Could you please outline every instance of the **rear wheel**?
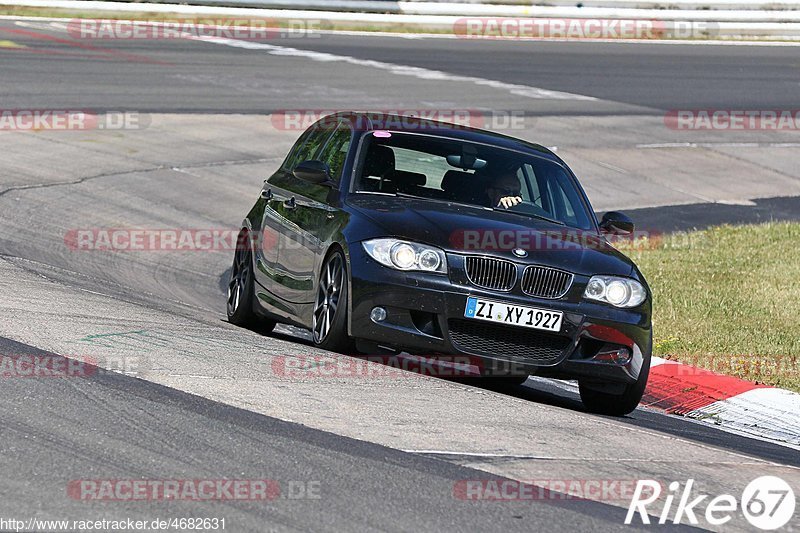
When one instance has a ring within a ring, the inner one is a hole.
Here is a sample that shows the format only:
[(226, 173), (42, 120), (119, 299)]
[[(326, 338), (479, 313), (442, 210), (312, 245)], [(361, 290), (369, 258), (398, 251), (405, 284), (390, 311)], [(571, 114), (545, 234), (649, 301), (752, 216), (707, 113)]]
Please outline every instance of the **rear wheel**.
[(312, 329), (314, 343), (317, 347), (328, 350), (345, 353), (354, 353), (354, 343), (347, 333), (347, 316), (348, 279), (344, 254), (338, 248), (329, 255), (322, 267), (313, 310)]
[(275, 326), (277, 322), (267, 319), (261, 319), (253, 312), (254, 283), (252, 261), (252, 253), (245, 238), (240, 238), (234, 256), (228, 288), (227, 299), (227, 311), (228, 321), (233, 324), (244, 327), (257, 327), (262, 332), (270, 332)]
[(593, 388), (591, 384), (579, 381), (579, 387), (581, 399), (587, 410), (594, 413), (615, 416), (623, 416), (632, 412), (639, 404), (643, 396), (646, 387), (650, 366), (650, 357), (646, 357), (637, 381), (624, 387), (621, 393), (603, 392)]

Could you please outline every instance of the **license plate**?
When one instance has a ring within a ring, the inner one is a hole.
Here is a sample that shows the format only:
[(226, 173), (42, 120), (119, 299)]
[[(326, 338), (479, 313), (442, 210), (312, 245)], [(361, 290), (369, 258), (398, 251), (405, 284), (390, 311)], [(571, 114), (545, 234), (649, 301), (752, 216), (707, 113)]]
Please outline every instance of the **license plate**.
[(560, 331), (563, 316), (563, 312), (535, 308), (510, 304), (473, 297), (468, 297), (464, 316), (468, 318), (494, 322), (495, 323), (511, 325), (556, 332)]

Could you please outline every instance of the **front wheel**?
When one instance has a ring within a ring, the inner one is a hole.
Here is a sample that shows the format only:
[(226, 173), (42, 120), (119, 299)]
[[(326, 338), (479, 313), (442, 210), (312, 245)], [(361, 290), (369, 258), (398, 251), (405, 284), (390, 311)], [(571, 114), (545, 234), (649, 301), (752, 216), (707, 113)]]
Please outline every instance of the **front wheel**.
[(584, 382), (579, 382), (579, 388), (581, 399), (587, 410), (593, 413), (615, 416), (623, 416), (632, 412), (639, 404), (643, 396), (646, 387), (650, 366), (650, 357), (647, 357), (644, 362), (637, 381), (626, 386), (621, 393), (602, 392), (591, 388), (591, 385)]
[(241, 245), (243, 239), (239, 239), (240, 244), (234, 255), (227, 295), (227, 316), (229, 322), (238, 326), (251, 328), (256, 326), (263, 332), (269, 332), (276, 326), (275, 321), (266, 319), (259, 320), (253, 310), (254, 285), (252, 255), (249, 248)]
[(322, 267), (313, 309), (312, 328), (313, 339), (315, 346), (324, 349), (344, 353), (354, 353), (354, 343), (347, 333), (347, 315), (348, 279), (345, 259), (343, 253), (338, 249), (329, 255)]

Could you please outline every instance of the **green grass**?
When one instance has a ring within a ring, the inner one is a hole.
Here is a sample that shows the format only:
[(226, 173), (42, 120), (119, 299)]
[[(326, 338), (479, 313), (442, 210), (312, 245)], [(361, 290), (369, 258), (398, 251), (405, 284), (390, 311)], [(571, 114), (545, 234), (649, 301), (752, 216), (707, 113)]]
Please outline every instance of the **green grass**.
[(638, 264), (653, 290), (654, 355), (679, 361), (757, 382), (800, 391), (800, 261), (800, 223), (772, 222), (757, 225), (719, 226), (707, 230), (650, 238), (620, 247)]

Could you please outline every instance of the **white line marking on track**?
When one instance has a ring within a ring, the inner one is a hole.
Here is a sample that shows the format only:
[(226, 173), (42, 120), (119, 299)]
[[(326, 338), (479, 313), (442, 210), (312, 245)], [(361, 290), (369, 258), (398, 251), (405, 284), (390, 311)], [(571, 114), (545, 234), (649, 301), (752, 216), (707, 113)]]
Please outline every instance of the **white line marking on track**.
[(615, 166), (611, 164), (600, 161), (596, 161), (597, 164), (605, 168), (624, 174), (628, 174), (630, 173), (626, 170), (619, 167)]
[[(788, 40), (765, 40), (732, 38), (726, 39), (691, 40), (673, 39), (641, 39), (601, 38), (583, 38), (579, 39), (571, 38), (543, 37), (521, 37), (504, 40), (527, 43), (558, 43), (581, 44), (611, 44), (630, 45), (653, 44), (657, 45), (718, 46), (731, 46), (796, 47), (800, 46), (800, 41), (794, 40), (790, 37), (782, 37)], [(351, 30), (319, 29), (314, 32), (325, 35), (334, 35), (380, 37), (389, 37), (407, 39), (463, 39), (465, 37), (451, 33), (427, 33), (423, 32), (401, 33), (385, 31)], [(774, 39), (783, 39), (779, 35)], [(475, 41), (479, 39), (469, 39)]]
[(305, 58), (320, 62), (342, 62), (354, 65), (384, 70), (392, 74), (404, 76), (412, 76), (420, 79), (471, 83), (480, 86), (507, 91), (514, 95), (537, 99), (597, 101), (595, 97), (564, 92), (476, 77), (458, 75), (425, 68), (391, 63), (374, 60), (356, 58), (351, 56), (341, 55), (256, 42), (204, 36), (187, 36), (188, 39), (252, 50), (263, 50), (272, 55), (279, 56)]
[(408, 453), (434, 455), (463, 456), (473, 457), (494, 458), (532, 459), (549, 460), (554, 459), (553, 457), (522, 454), (506, 454), (496, 453), (474, 452), (447, 451), (443, 450), (420, 450), (406, 449), (401, 451)]
[(736, 148), (749, 147), (764, 147), (791, 148), (800, 147), (800, 143), (792, 142), (771, 142), (767, 143), (745, 142), (724, 142), (716, 143), (710, 142), (700, 143), (678, 142), (672, 143), (637, 144), (635, 148), (644, 149), (673, 148), (719, 148), (732, 147)]
[[(617, 457), (584, 457), (576, 456), (572, 457), (556, 456), (545, 456), (522, 454), (511, 454), (476, 452), (469, 452), (438, 450), (425, 450), (403, 449), (402, 452), (424, 455), (436, 455), (462, 457), (489, 458), (516, 459), (558, 461), (581, 460), (639, 463), (667, 463), (669, 464), (683, 461), (668, 459), (661, 460), (649, 458), (643, 459), (621, 459)], [(714, 461), (713, 465), (756, 465), (763, 466), (766, 462), (757, 459), (750, 461)], [(694, 459), (687, 459), (687, 461), (697, 464)]]

